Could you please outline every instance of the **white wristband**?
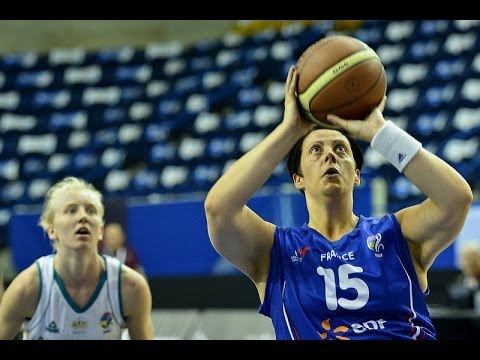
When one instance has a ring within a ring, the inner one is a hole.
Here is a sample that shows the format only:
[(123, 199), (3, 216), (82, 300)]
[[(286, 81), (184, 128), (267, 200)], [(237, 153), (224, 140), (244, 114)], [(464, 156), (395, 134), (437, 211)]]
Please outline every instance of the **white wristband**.
[(371, 142), (371, 147), (387, 158), (390, 163), (396, 167), (399, 172), (403, 172), (404, 169), (422, 147), (421, 143), (409, 134), (389, 120), (385, 122), (385, 123), (374, 136)]

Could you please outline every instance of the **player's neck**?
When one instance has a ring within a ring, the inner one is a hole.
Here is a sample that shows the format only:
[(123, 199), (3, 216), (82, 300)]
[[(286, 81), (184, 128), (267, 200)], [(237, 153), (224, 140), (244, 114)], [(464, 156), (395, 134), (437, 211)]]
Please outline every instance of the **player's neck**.
[(96, 282), (103, 271), (103, 266), (102, 264), (103, 260), (99, 255), (84, 257), (59, 257), (57, 254), (55, 261), (55, 270), (62, 279), (63, 282), (73, 285), (76, 283), (83, 284), (87, 281), (91, 281)]
[(359, 218), (354, 213), (350, 212), (341, 216), (311, 216), (309, 220), (308, 226), (314, 229), (321, 234), (326, 238), (331, 241), (335, 241), (339, 239), (346, 234), (352, 231), (356, 227)]

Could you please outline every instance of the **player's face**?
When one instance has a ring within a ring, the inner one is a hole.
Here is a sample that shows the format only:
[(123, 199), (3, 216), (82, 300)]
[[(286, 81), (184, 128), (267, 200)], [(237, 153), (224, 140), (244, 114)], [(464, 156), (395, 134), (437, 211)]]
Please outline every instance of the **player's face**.
[(56, 241), (57, 247), (65, 247), (77, 249), (87, 247), (96, 249), (98, 241), (103, 237), (103, 219), (100, 214), (101, 205), (99, 199), (92, 191), (85, 189), (72, 189), (66, 188), (58, 191), (53, 199), (54, 211), (53, 223), (48, 232), (51, 239)]
[(295, 182), (296, 188), (304, 188), (306, 192), (315, 192), (319, 190), (337, 193), (340, 189), (353, 190), (353, 186), (360, 184), (360, 174), (359, 170), (355, 169), (355, 162), (351, 148), (347, 138), (342, 134), (336, 130), (324, 129), (320, 129), (311, 132), (305, 139), (303, 143), (300, 164), (301, 172), (304, 176), (297, 176)]

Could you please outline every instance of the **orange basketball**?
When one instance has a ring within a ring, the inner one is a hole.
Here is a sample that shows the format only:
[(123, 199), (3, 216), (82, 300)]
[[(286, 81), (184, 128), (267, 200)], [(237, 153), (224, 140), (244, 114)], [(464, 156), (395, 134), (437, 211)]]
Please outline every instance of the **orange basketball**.
[(385, 71), (380, 59), (373, 49), (363, 42), (353, 37), (344, 35), (332, 35), (321, 39), (308, 47), (298, 59), (297, 68), (299, 75), (297, 86), (297, 96), (300, 108), (308, 119), (324, 127), (331, 128), (336, 128), (326, 120), (327, 114), (332, 113), (346, 119), (363, 119), (379, 104), (386, 92), (387, 83)]

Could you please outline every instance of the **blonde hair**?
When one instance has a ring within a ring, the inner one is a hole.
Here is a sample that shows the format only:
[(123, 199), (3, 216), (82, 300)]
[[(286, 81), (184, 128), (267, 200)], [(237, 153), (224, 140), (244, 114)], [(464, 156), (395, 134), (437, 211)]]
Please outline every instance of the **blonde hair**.
[(82, 179), (73, 176), (69, 176), (60, 181), (56, 183), (47, 191), (44, 202), (42, 213), (39, 221), (39, 225), (46, 231), (51, 227), (53, 223), (54, 211), (52, 200), (55, 194), (60, 190), (68, 188), (71, 188), (83, 190), (88, 190), (92, 192), (98, 199), (100, 204), (99, 215), (103, 218), (105, 209), (102, 200), (103, 196), (94, 186), (94, 185)]

